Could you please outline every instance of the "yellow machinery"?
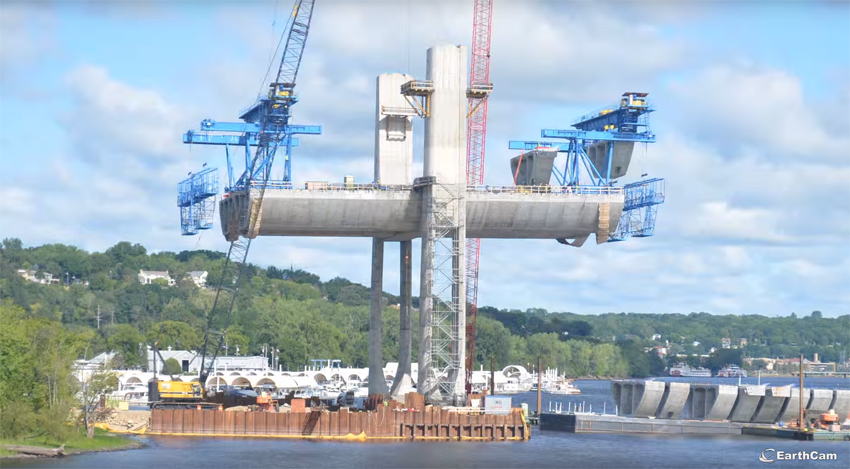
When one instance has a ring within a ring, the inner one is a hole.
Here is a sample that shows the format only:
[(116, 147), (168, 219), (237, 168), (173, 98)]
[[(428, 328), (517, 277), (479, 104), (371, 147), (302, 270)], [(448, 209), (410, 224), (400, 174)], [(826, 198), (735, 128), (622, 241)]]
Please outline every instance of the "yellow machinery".
[[(149, 407), (152, 409), (184, 409), (188, 408), (207, 409), (219, 409), (219, 404), (205, 401), (204, 390), (198, 381), (186, 382), (179, 380), (175, 380), (174, 376), (170, 376), (171, 381), (167, 381), (161, 380), (156, 377), (156, 361), (154, 358), (154, 377), (148, 384), (148, 393)], [(161, 359), (164, 365), (165, 361), (157, 348), (157, 343), (154, 343), (154, 352)]]

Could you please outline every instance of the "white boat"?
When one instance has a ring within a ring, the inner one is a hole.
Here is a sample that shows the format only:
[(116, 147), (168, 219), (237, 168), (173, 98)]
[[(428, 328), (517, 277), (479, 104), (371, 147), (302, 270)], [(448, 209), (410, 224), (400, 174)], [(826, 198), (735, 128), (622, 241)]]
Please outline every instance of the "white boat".
[(542, 387), (544, 393), (556, 395), (576, 395), (581, 393), (581, 390), (573, 384), (573, 380), (562, 377), (557, 380), (548, 384), (550, 385)]
[(138, 405), (146, 405), (148, 402), (148, 390), (146, 385), (142, 384), (128, 384), (121, 387), (121, 389), (113, 392), (110, 396), (118, 400), (130, 402), (131, 404)]
[(675, 366), (671, 368), (669, 373), (671, 377), (711, 377), (711, 371), (705, 368), (699, 367), (691, 368), (688, 364), (680, 363)]
[(748, 376), (747, 371), (743, 369), (736, 365), (727, 365), (718, 371), (718, 377), (736, 377), (745, 378)]

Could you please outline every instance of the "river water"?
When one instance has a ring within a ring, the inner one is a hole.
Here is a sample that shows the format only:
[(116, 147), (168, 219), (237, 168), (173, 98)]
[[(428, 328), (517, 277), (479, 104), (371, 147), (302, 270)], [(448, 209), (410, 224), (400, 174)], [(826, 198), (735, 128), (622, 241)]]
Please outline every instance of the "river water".
[[(559, 467), (614, 468), (750, 468), (769, 465), (759, 462), (758, 457), (768, 448), (790, 453), (814, 451), (837, 454), (837, 459), (830, 461), (775, 461), (776, 468), (849, 468), (850, 464), (850, 442), (802, 442), (756, 437), (732, 436), (682, 436), (573, 434), (539, 431), (534, 427), (530, 441), (489, 443), (419, 442), (368, 443), (239, 438), (161, 437), (138, 437), (148, 448), (120, 452), (88, 454), (53, 460), (4, 460), (2, 467), (47, 468), (114, 468), (165, 469), (271, 467), (314, 468), (464, 468), (552, 468)], [(560, 404), (565, 412), (570, 405), (585, 403), (586, 410), (614, 412), (609, 381), (576, 381), (583, 394), (576, 396), (552, 396), (552, 405)], [(835, 378), (807, 379), (807, 386), (850, 389), (850, 380)], [(526, 393), (514, 396), (515, 402), (527, 402), (532, 412), (536, 407), (536, 393)], [(698, 378), (675, 380), (737, 384), (737, 379)], [(762, 379), (762, 384), (782, 385), (796, 382), (793, 378)], [(548, 411), (550, 398), (544, 394), (543, 411)], [(756, 384), (757, 378), (742, 379), (742, 384)]]

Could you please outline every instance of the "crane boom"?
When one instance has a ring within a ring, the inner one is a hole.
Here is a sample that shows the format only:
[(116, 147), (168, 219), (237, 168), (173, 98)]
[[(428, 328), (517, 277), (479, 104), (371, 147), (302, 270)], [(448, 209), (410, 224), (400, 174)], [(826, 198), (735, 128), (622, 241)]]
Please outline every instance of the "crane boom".
[[(216, 288), (213, 304), (207, 316), (207, 323), (201, 357), (200, 383), (203, 387), (211, 372), (218, 353), (223, 346), (227, 330), (230, 325), (237, 292), (243, 275), (247, 269), (246, 263), (252, 239), (258, 235), (258, 222), (275, 155), (280, 145), (285, 147), (285, 167), (284, 180), (289, 181), (292, 140), (289, 134), (289, 122), (291, 115), (291, 106), (298, 101), (294, 90), (295, 82), (309, 31), (315, 0), (297, 0), (292, 13), (292, 19), (276, 80), (270, 84), (269, 96), (258, 99), (241, 117), (245, 122), (258, 122), (260, 127), (255, 154), (245, 171), (235, 185), (235, 190), (257, 191), (248, 208), (239, 214), (241, 226), (248, 226), (246, 236), (232, 239)], [(211, 349), (211, 360), (206, 364), (207, 349)]]
[[(492, 14), (493, 0), (475, 0), (474, 5), (473, 28), (472, 59), (470, 70), (469, 106), (467, 154), (467, 185), (483, 185), (487, 118), (487, 98), (492, 87), (489, 82)], [(467, 348), (466, 355), (466, 392), (471, 393), (471, 380), (475, 359), (475, 318), (477, 310), (478, 275), (480, 251), (480, 239), (466, 239), (466, 296), (468, 305), (466, 339)]]

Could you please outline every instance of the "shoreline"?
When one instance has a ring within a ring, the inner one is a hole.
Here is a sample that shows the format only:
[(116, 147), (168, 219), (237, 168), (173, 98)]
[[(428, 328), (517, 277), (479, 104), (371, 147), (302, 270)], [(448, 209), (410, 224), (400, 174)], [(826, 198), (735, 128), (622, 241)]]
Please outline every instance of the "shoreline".
[[(50, 459), (73, 456), (90, 453), (111, 452), (115, 452), (147, 448), (149, 445), (136, 439), (134, 435), (121, 434), (110, 432), (110, 437), (115, 438), (120, 438), (124, 440), (123, 445), (88, 449), (78, 448), (66, 449), (63, 456), (46, 456), (20, 453), (0, 455), (0, 460), (35, 459), (33, 458), (44, 459)], [(43, 446), (39, 443), (38, 447), (43, 447), (47, 449), (55, 449), (55, 446)], [(13, 451), (5, 449), (5, 445), (0, 445), (0, 449), (10, 453)]]

